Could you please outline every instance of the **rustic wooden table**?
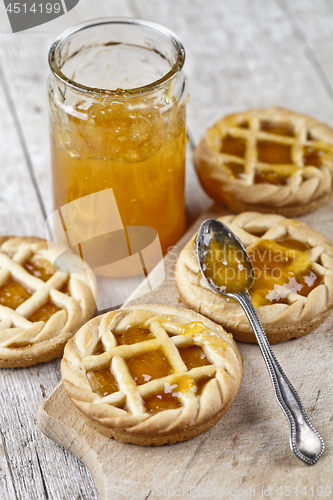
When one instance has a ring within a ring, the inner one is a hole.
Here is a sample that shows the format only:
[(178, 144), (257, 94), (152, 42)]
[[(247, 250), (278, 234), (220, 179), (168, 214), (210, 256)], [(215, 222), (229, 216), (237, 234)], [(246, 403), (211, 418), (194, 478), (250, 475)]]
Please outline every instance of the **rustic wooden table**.
[[(20, 33), (12, 34), (4, 6), (0, 4), (0, 135), (1, 139), (0, 174), (0, 234), (31, 235), (45, 236), (44, 220), (52, 211), (51, 185), (46, 94), (46, 81), (48, 73), (47, 52), (54, 38), (66, 28), (82, 21), (105, 16), (130, 16), (158, 22), (173, 30), (184, 43), (187, 55), (186, 68), (191, 99), (188, 105), (188, 133), (189, 139), (186, 188), (188, 225), (210, 205), (210, 201), (200, 188), (193, 171), (191, 152), (208, 126), (225, 114), (250, 107), (276, 105), (285, 106), (314, 116), (333, 125), (333, 4), (328, 0), (294, 0), (290, 2), (283, 0), (204, 0), (80, 0), (79, 4), (63, 17), (42, 26)], [(74, 455), (45, 437), (36, 426), (37, 409), (60, 380), (59, 360), (21, 370), (0, 370), (0, 430), (1, 436), (0, 459), (0, 499), (38, 499), (98, 499), (95, 485), (87, 469)], [(129, 289), (119, 287), (119, 300), (125, 301)]]

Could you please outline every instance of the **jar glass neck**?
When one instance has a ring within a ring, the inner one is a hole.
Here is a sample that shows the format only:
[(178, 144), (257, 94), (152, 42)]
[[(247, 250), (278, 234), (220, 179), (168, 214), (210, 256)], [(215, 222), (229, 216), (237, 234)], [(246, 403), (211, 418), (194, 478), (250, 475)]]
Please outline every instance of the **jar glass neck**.
[(49, 61), (51, 69), (56, 78), (78, 92), (97, 97), (116, 98), (147, 94), (167, 85), (181, 72), (185, 58), (184, 48), (176, 36), (165, 28), (156, 24), (133, 19), (120, 18), (96, 20), (92, 23), (79, 25), (63, 33), (52, 46), (49, 55)]

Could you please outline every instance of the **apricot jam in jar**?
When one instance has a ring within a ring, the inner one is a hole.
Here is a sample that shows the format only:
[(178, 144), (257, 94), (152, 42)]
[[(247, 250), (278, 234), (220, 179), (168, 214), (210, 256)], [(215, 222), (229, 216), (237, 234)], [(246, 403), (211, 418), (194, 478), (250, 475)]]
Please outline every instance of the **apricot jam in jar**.
[[(175, 35), (165, 28), (155, 24), (133, 19), (119, 18), (107, 18), (79, 25), (64, 32), (54, 43), (49, 54), (49, 61), (52, 72), (48, 83), (51, 127), (51, 144), (53, 183), (55, 210), (77, 199), (112, 188), (123, 226), (147, 226), (157, 230), (163, 253), (181, 237), (185, 227), (184, 191), (185, 155), (185, 108), (188, 97), (183, 69), (185, 53), (182, 45)], [(83, 240), (89, 236), (91, 217), (87, 213), (87, 223), (84, 230)]]

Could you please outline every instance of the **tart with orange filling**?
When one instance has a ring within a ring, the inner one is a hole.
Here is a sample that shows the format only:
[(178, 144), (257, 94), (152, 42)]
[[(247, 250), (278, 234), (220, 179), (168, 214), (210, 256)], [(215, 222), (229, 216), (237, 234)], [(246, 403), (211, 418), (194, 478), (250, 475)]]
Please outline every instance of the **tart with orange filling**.
[[(327, 318), (333, 307), (333, 246), (327, 238), (303, 223), (274, 214), (262, 214), (251, 212), (245, 212), (236, 216), (232, 215), (220, 218), (240, 239), (248, 253), (254, 268), (254, 281), (248, 292), (255, 307), (270, 343), (301, 337), (315, 329)], [(176, 283), (183, 303), (220, 324), (228, 331), (232, 332), (236, 340), (248, 342), (256, 342), (252, 329), (240, 305), (236, 302), (212, 291), (202, 276), (196, 255), (194, 238), (184, 248), (179, 257), (176, 268)], [(223, 284), (227, 279), (233, 287), (237, 286), (237, 279), (243, 279), (240, 271), (243, 267), (241, 262), (231, 262), (228, 257), (219, 259), (217, 263), (216, 274)]]
[(253, 210), (268, 213), (276, 213), (290, 217), (308, 213), (327, 203), (333, 195), (333, 129), (312, 118), (289, 110), (277, 108), (255, 109), (231, 115), (222, 119), (206, 132), (194, 154), (194, 162), (201, 183), (206, 192), (218, 203), (237, 213), (249, 210)]
[[(94, 293), (85, 273), (72, 273), (56, 271), (52, 266), (46, 240), (33, 237), (0, 237), (0, 367), (18, 367), (27, 366), (61, 356), (66, 342), (77, 330), (81, 325), (93, 316), (95, 309)], [(77, 267), (82, 269), (81, 259), (72, 254), (73, 263), (78, 261)]]
[(159, 305), (141, 305), (110, 312), (87, 322), (66, 345), (61, 366), (62, 383), (70, 398), (91, 426), (103, 434), (124, 442), (146, 445), (158, 445), (186, 440), (198, 435), (214, 425), (228, 410), (238, 390), (242, 376), (242, 358), (232, 336), (224, 331), (222, 327), (195, 312), (175, 307)]

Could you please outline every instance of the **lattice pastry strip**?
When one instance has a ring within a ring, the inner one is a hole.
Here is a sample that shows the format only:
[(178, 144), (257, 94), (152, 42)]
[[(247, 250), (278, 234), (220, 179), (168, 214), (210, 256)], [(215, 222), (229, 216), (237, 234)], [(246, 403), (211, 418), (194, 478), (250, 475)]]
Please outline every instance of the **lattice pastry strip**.
[[(84, 273), (67, 273), (54, 270), (49, 259), (47, 242), (39, 238), (27, 237), (18, 238), (10, 237), (1, 237), (0, 242), (0, 366), (25, 366), (61, 355), (65, 343), (85, 321), (92, 317), (95, 307), (95, 300), (88, 281)], [(77, 257), (78, 262), (82, 268), (81, 260)]]
[(255, 109), (225, 117), (207, 131), (195, 152), (194, 161), (201, 183), (209, 195), (218, 203), (225, 205), (230, 209), (237, 212), (254, 209), (264, 212), (274, 212), (289, 216), (301, 215), (317, 208), (328, 201), (332, 195), (333, 187), (333, 129), (310, 117), (279, 108)]
[(241, 356), (230, 335), (217, 325), (192, 311), (165, 306), (146, 305), (128, 308), (98, 317), (84, 325), (67, 345), (61, 367), (63, 384), (71, 399), (92, 425), (101, 432), (120, 440), (142, 444), (161, 444), (186, 439), (198, 434), (210, 426), (222, 416), (230, 405), (238, 389), (241, 380), (242, 368)]
[[(245, 212), (236, 216), (230, 215), (220, 219), (238, 236), (246, 248), (257, 272), (257, 277), (251, 290), (251, 298), (271, 343), (305, 335), (314, 329), (326, 319), (333, 307), (333, 247), (328, 239), (302, 222), (290, 219), (274, 214), (261, 214), (253, 212)], [(255, 337), (242, 309), (237, 303), (215, 293), (209, 288), (201, 274), (196, 256), (194, 238), (184, 248), (179, 257), (176, 268), (176, 282), (182, 301), (185, 305), (201, 312), (233, 333), (236, 339), (255, 343)], [(268, 277), (263, 279), (265, 271)]]

